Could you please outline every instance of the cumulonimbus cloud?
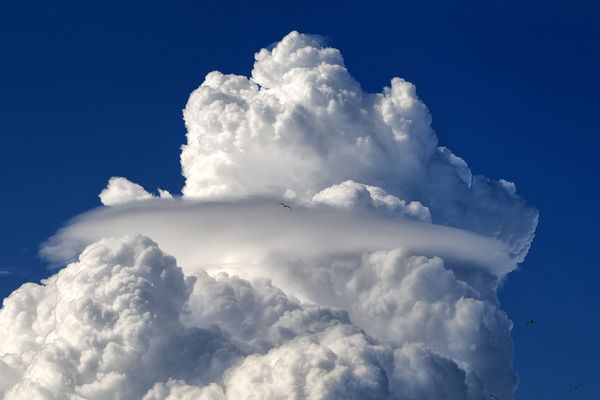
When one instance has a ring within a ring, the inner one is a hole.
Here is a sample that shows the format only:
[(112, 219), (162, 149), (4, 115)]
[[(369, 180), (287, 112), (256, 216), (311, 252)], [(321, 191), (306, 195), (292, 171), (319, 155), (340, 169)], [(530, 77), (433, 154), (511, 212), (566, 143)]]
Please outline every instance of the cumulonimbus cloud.
[(438, 143), (427, 109), (417, 96), (413, 85), (397, 77), (379, 94), (366, 94), (349, 74), (339, 50), (323, 46), (314, 37), (292, 32), (272, 49), (258, 51), (251, 78), (212, 71), (190, 97), (184, 113), (188, 137), (180, 158), (186, 180), (182, 198), (158, 198), (126, 178), (112, 178), (100, 196), (104, 206), (73, 219), (41, 248), (43, 254), (55, 262), (74, 261), (40, 285), (26, 284), (6, 299), (0, 313), (0, 391), (5, 398), (90, 399), (126, 398), (163, 399), (339, 399), (458, 399), (511, 398), (518, 381), (512, 367), (511, 322), (499, 306), (496, 285), (526, 257), (537, 223), (537, 211), (518, 195), (514, 183), (473, 175), (465, 161)]

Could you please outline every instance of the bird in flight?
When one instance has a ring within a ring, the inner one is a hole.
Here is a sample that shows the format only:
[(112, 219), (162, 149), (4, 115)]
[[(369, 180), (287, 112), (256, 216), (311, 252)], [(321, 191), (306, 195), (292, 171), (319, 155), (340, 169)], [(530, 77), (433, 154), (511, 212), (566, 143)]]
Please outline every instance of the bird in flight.
[(285, 203), (281, 202), (278, 203), (284, 207), (282, 208), (286, 208), (291, 210), (291, 206)]
[(536, 322), (532, 319), (526, 321), (526, 325), (534, 325), (535, 323)]
[(580, 384), (575, 384), (577, 385), (573, 385), (570, 389), (570, 391), (576, 391), (580, 389), (582, 385)]
[(488, 394), (489, 397), (494, 400), (500, 400), (498, 397), (492, 394)]

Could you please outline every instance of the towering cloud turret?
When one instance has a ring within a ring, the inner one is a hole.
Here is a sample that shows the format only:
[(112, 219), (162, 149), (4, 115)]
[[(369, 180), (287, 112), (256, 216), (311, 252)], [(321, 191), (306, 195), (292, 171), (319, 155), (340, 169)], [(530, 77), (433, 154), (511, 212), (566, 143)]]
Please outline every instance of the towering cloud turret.
[(184, 111), (188, 142), (183, 148), (181, 160), (186, 183), (183, 192), (186, 197), (204, 198), (268, 193), (304, 201), (325, 190), (340, 191), (344, 182), (349, 180), (381, 190), (406, 202), (418, 201), (430, 211), (434, 223), (454, 226), (498, 237), (510, 245), (515, 255), (524, 256), (531, 241), (538, 214), (516, 194), (514, 185), (503, 180), (495, 181), (472, 175), (466, 163), (447, 148), (438, 146), (438, 140), (430, 125), (431, 118), (426, 107), (417, 96), (414, 85), (398, 77), (379, 94), (364, 93), (345, 67), (342, 56), (337, 49), (323, 47), (311, 37), (292, 32), (270, 51), (263, 49), (255, 55), (256, 60), (251, 78), (214, 72), (208, 74), (200, 87), (192, 93)]

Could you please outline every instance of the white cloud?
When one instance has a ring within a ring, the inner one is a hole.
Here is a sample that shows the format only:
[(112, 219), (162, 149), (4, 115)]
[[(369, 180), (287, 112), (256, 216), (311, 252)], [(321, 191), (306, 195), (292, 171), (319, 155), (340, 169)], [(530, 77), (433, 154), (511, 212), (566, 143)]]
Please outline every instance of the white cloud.
[(8, 372), (0, 375), (0, 388), (8, 389), (4, 394), (4, 399), (65, 398), (107, 399), (120, 398), (140, 398), (155, 382), (175, 378), (184, 378), (207, 383), (217, 378), (243, 352), (217, 328), (202, 329), (182, 326), (180, 319), (195, 279), (185, 278), (172, 257), (164, 255), (151, 240), (138, 236), (130, 236), (119, 240), (105, 239), (87, 248), (76, 261), (39, 285), (27, 283), (5, 300), (0, 315), (0, 367)]
[(269, 194), (277, 196), (293, 193), (296, 200), (309, 202), (317, 193), (350, 180), (371, 187), (377, 187), (407, 204), (416, 201), (429, 210), (433, 222), (462, 228), (493, 236), (505, 241), (521, 259), (526, 255), (537, 221), (537, 212), (503, 182), (472, 175), (465, 161), (446, 148), (437, 146), (438, 140), (430, 125), (431, 118), (426, 107), (417, 96), (414, 85), (399, 78), (392, 79), (390, 86), (377, 94), (365, 93), (349, 73), (338, 50), (323, 47), (311, 37), (292, 32), (270, 51), (265, 49), (258, 52), (251, 78), (211, 72), (199, 88), (192, 93), (184, 111), (188, 139), (180, 157), (185, 180), (184, 196), (196, 198), (237, 197), (253, 194)]
[[(414, 85), (397, 77), (379, 94), (366, 94), (350, 75), (338, 50), (321, 46), (316, 38), (292, 32), (270, 50), (258, 51), (251, 78), (212, 71), (190, 97), (183, 114), (188, 131), (180, 159), (186, 182), (179, 200), (159, 188), (157, 197), (126, 178), (112, 177), (99, 197), (105, 206), (77, 217), (43, 246), (42, 253), (56, 262), (79, 258), (40, 285), (26, 284), (6, 299), (0, 313), (0, 389), (7, 400), (20, 398), (77, 399), (142, 398), (146, 400), (185, 399), (331, 399), (338, 398), (426, 400), (439, 398), (481, 400), (489, 393), (511, 399), (517, 381), (512, 365), (511, 322), (499, 305), (496, 286), (527, 254), (537, 223), (537, 211), (518, 195), (514, 183), (473, 175), (466, 162), (438, 143), (427, 108), (417, 96)], [(292, 206), (289, 210), (278, 204), (283, 199)]]
[(186, 278), (173, 258), (162, 253), (153, 241), (141, 236), (129, 236), (119, 239), (104, 239), (86, 248), (77, 260), (40, 285), (26, 284), (6, 299), (0, 314), (0, 370), (0, 386), (7, 400), (25, 398), (142, 398), (148, 399), (203, 398), (209, 399), (294, 398), (326, 399), (349, 398), (436, 399), (440, 397), (479, 399), (489, 390), (510, 397), (516, 380), (511, 368), (510, 322), (498, 308), (494, 293), (480, 293), (480, 279), (460, 280), (440, 259), (414, 256), (405, 250), (382, 251), (355, 257), (334, 258), (324, 272), (330, 294), (308, 293), (314, 304), (302, 303), (263, 278), (252, 282), (222, 273), (213, 276), (201, 270)]
[(164, 384), (164, 382), (158, 383), (144, 396), (143, 400), (225, 400), (226, 398), (221, 386), (213, 383), (207, 386), (201, 387), (186, 384), (184, 381), (170, 380)]
[[(102, 204), (109, 206), (136, 201), (142, 201), (158, 197), (146, 191), (142, 186), (122, 177), (112, 177), (109, 180), (106, 188), (102, 190), (99, 196)], [(167, 190), (158, 189), (160, 199), (161, 198), (172, 198), (172, 196)]]
[(428, 208), (423, 206), (419, 201), (413, 201), (408, 204), (378, 187), (361, 184), (350, 180), (341, 183), (324, 189), (313, 196), (312, 200), (316, 203), (322, 203), (338, 207), (349, 209), (373, 209), (378, 210), (382, 209), (387, 211), (389, 215), (396, 215), (425, 222), (431, 222), (431, 216)]
[[(326, 304), (330, 307), (307, 306), (288, 298), (268, 281), (255, 281), (254, 290), (249, 282), (225, 275), (213, 278), (204, 273), (199, 276), (190, 299), (189, 323), (193, 325), (216, 324), (231, 334), (234, 339), (247, 343), (260, 353), (275, 348), (265, 356), (253, 357), (239, 368), (253, 368), (249, 377), (233, 369), (228, 372), (232, 382), (248, 379), (266, 382), (272, 364), (290, 369), (290, 378), (284, 378), (286, 371), (279, 370), (282, 386), (268, 390), (279, 391), (283, 387), (318, 387), (318, 382), (289, 383), (284, 379), (308, 379), (312, 376), (326, 375), (325, 371), (294, 371), (302, 365), (313, 365), (303, 358), (305, 352), (332, 350), (333, 337), (342, 349), (331, 358), (337, 360), (366, 350), (382, 367), (388, 387), (384, 389), (376, 385), (363, 393), (357, 389), (357, 398), (381, 397), (387, 389), (391, 398), (421, 399), (454, 398), (478, 398), (488, 391), (510, 397), (517, 380), (512, 370), (511, 323), (497, 305), (496, 295), (477, 273), (464, 274), (460, 277), (440, 259), (414, 256), (404, 249), (369, 253), (358, 257), (336, 258), (319, 270), (293, 262), (290, 280), (308, 284), (301, 291), (315, 304)], [(296, 362), (294, 346), (307, 346), (301, 339), (307, 335), (311, 336), (311, 350), (298, 350), (297, 365), (279, 359), (287, 357)], [(365, 341), (359, 350), (345, 349), (344, 340)], [(351, 322), (363, 329), (359, 331), (346, 326)], [(243, 385), (233, 398), (242, 398)], [(364, 336), (363, 330), (377, 341)], [(367, 362), (354, 359), (360, 365)], [(257, 397), (262, 398), (264, 393), (258, 392)]]
[(276, 198), (249, 198), (251, 199), (216, 201), (158, 200), (102, 208), (83, 214), (59, 232), (41, 249), (44, 255), (57, 262), (73, 259), (83, 247), (103, 237), (139, 233), (152, 237), (168, 252), (176, 256), (183, 267), (190, 273), (196, 266), (214, 271), (223, 270), (248, 277), (263, 273), (265, 259), (277, 254), (308, 260), (334, 254), (357, 254), (398, 247), (405, 247), (424, 255), (437, 256), (486, 270), (500, 278), (513, 269), (517, 261), (506, 244), (496, 239), (456, 228), (387, 216), (370, 210), (348, 210), (325, 206), (304, 206), (293, 203), (293, 210), (282, 209)]

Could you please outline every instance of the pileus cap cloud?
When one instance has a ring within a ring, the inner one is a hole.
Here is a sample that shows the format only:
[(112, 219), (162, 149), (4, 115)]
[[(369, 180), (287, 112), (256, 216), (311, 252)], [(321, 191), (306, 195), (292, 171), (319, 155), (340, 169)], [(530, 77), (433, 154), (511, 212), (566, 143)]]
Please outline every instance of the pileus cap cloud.
[[(376, 399), (431, 400), (440, 398), (482, 400), (490, 393), (510, 399), (518, 382), (512, 366), (511, 322), (498, 305), (496, 286), (527, 254), (537, 225), (538, 211), (518, 195), (514, 183), (473, 175), (466, 162), (438, 143), (428, 111), (411, 83), (395, 77), (381, 93), (365, 93), (347, 70), (339, 50), (322, 46), (314, 37), (292, 32), (271, 49), (257, 52), (251, 77), (211, 72), (191, 95), (183, 113), (188, 135), (180, 157), (185, 179), (181, 200), (159, 190), (161, 199), (125, 178), (111, 178), (99, 197), (105, 206), (76, 218), (44, 245), (43, 254), (60, 262), (83, 250), (77, 259), (41, 285), (26, 284), (5, 300), (0, 315), (0, 391), (6, 399), (26, 398), (73, 399), (135, 398), (146, 399)], [(288, 210), (276, 204), (284, 199), (293, 206)]]

